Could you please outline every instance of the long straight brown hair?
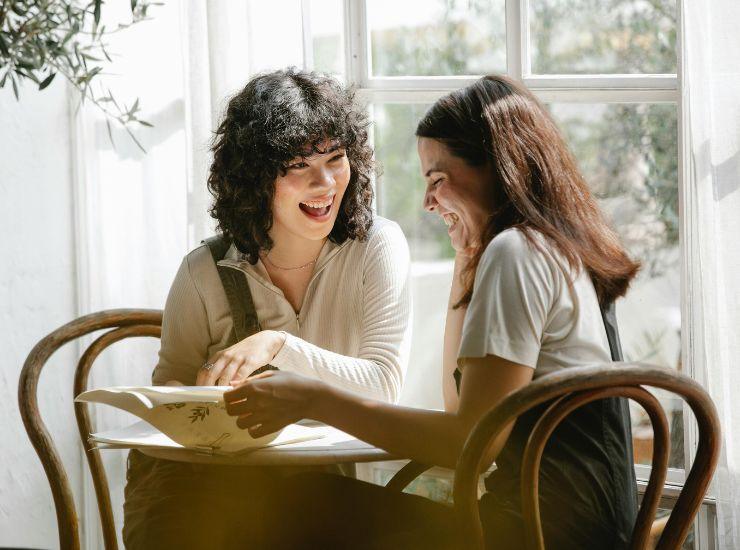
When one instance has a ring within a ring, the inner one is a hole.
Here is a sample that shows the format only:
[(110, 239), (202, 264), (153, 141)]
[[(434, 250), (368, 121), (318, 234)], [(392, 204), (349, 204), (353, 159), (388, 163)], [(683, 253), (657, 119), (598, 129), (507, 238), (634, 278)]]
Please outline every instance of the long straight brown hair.
[(486, 247), (495, 236), (508, 228), (520, 228), (532, 246), (541, 248), (535, 232), (540, 233), (562, 254), (575, 274), (583, 266), (591, 278), (601, 306), (607, 305), (625, 294), (640, 265), (629, 257), (615, 232), (606, 221), (564, 140), (548, 112), (524, 86), (507, 77), (492, 74), (438, 100), (418, 124), (416, 136), (439, 140), (456, 156), (472, 166), (490, 165), (493, 175), (491, 185), (491, 214), (480, 235), (481, 245), (463, 273), (465, 292), (456, 307), (469, 303), (472, 295), (475, 270)]

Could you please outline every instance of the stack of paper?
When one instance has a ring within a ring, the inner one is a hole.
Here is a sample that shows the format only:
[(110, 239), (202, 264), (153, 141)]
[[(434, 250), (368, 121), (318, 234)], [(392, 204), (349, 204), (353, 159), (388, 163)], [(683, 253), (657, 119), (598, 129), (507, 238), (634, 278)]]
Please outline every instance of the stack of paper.
[(236, 424), (236, 418), (226, 414), (223, 394), (227, 387), (184, 386), (149, 386), (145, 387), (112, 387), (87, 391), (77, 396), (76, 402), (103, 403), (131, 413), (143, 420), (123, 428), (92, 434), (88, 440), (98, 448), (155, 448), (164, 449), (183, 448), (224, 455), (234, 454), (257, 448), (311, 440), (323, 437), (324, 433), (315, 427), (295, 424), (275, 433), (254, 439), (247, 430), (240, 429)]

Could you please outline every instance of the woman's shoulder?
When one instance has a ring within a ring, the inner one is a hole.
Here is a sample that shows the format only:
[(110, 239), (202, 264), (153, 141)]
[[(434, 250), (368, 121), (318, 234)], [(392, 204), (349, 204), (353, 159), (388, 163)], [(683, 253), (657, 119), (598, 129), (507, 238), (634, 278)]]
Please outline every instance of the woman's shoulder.
[(399, 246), (408, 247), (404, 233), (399, 224), (389, 219), (378, 216), (374, 216), (373, 221), (368, 231), (367, 236), (363, 239), (354, 239), (348, 243), (350, 248), (366, 252), (380, 248), (395, 247)]
[(528, 258), (541, 254), (541, 252), (531, 239), (540, 240), (541, 238), (538, 232), (529, 237), (521, 228), (509, 228), (496, 235), (488, 244), (482, 256), (481, 260), (504, 259), (510, 260)]
[(380, 216), (374, 216), (373, 222), (368, 232), (368, 240), (381, 236), (393, 238), (400, 238), (405, 240), (404, 234), (399, 224), (396, 222)]
[(204, 242), (187, 253), (184, 257), (177, 277), (187, 277), (191, 280), (193, 285), (202, 293), (205, 288), (209, 288), (215, 284), (220, 284), (220, 280), (217, 269), (209, 248)]
[(479, 268), (496, 264), (500, 268), (531, 272), (535, 271), (548, 278), (559, 277), (566, 269), (567, 264), (553, 248), (543, 234), (535, 230), (526, 230), (519, 228), (509, 228), (496, 235), (489, 243), (480, 259)]
[(345, 242), (343, 246), (344, 261), (351, 262), (356, 262), (363, 265), (367, 268), (373, 268), (376, 264), (391, 265), (409, 264), (410, 258), (409, 247), (401, 227), (395, 222), (379, 216), (375, 216), (373, 222), (364, 240), (356, 239)]
[(207, 244), (203, 243), (197, 246), (186, 254), (183, 259), (183, 263), (186, 263), (191, 272), (195, 271), (200, 272), (205, 268), (214, 265), (213, 257)]

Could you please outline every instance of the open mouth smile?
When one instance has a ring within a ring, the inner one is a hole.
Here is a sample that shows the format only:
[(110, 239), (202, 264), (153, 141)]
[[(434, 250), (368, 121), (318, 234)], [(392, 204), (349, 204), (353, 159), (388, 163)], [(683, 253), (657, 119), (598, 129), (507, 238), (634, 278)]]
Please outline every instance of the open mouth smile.
[(299, 203), (299, 207), (304, 214), (317, 221), (322, 221), (328, 217), (331, 211), (335, 196), (334, 194), (330, 196)]
[(442, 215), (444, 221), (448, 228), (448, 232), (452, 230), (452, 228), (459, 222), (459, 218), (456, 214), (449, 212), (451, 213), (446, 213)]

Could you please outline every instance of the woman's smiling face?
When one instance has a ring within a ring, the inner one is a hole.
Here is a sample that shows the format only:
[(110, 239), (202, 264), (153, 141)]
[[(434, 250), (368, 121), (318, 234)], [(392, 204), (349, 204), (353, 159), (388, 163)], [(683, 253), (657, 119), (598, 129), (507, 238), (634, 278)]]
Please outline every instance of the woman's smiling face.
[(288, 235), (313, 240), (320, 240), (326, 238), (332, 230), (345, 192), (349, 182), (351, 173), (349, 162), (344, 149), (336, 141), (326, 140), (317, 146), (318, 151), (307, 157), (297, 157), (288, 162), (284, 172), (276, 178), (273, 205), (273, 226), (270, 232), (273, 239)]
[(485, 166), (478, 167), (469, 165), (462, 159), (452, 154), (442, 142), (434, 139), (421, 137), (418, 141), (418, 153), (420, 160), (422, 174), (427, 183), (423, 206), (427, 211), (436, 213), (442, 217), (447, 225), (452, 246), (458, 253), (479, 245), (481, 232), (492, 210), (490, 185), (492, 180), (492, 173), (489, 167)]

